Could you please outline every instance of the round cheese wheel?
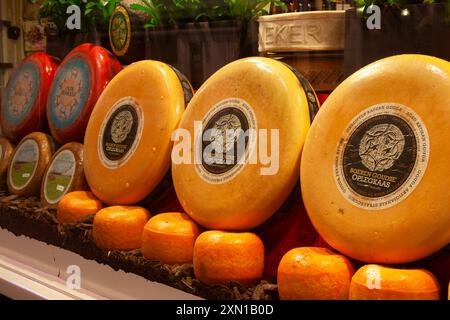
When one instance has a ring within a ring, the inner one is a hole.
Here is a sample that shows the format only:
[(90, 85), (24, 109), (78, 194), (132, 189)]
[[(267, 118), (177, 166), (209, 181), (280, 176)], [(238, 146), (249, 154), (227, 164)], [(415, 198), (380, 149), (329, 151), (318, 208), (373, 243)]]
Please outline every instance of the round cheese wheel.
[(142, 241), (141, 250), (142, 254), (146, 259), (154, 261), (159, 261), (166, 264), (177, 264), (192, 263), (194, 243), (200, 233), (199, 227), (185, 213), (172, 212), (155, 215), (149, 220), (145, 226), (142, 235)]
[(419, 55), (400, 55), (381, 60), (364, 68), (348, 78), (329, 96), (313, 123), (304, 148), (301, 167), (301, 183), (303, 200), (314, 225), (325, 241), (338, 250), (358, 260), (377, 263), (404, 263), (423, 258), (447, 245), (450, 241), (450, 196), (448, 189), (450, 182), (450, 163), (446, 158), (450, 152), (450, 135), (446, 126), (450, 119), (450, 63), (436, 58)]
[(102, 204), (91, 192), (87, 191), (74, 191), (66, 194), (62, 198), (57, 205), (57, 217), (58, 223), (62, 224), (69, 223), (76, 223), (81, 221), (91, 215), (95, 215), (97, 212), (103, 208)]
[(47, 107), (47, 116), (50, 129), (52, 135), (58, 143), (63, 144), (73, 141), (83, 142), (84, 134), (92, 110), (98, 98), (108, 83), (122, 68), (117, 59), (107, 50), (99, 46), (88, 44), (82, 44), (71, 51), (62, 62), (57, 71), (49, 92)]
[(99, 199), (108, 204), (135, 204), (154, 192), (161, 195), (165, 193), (158, 188), (160, 182), (163, 188), (172, 186), (165, 178), (170, 168), (170, 158), (172, 146), (171, 136), (178, 124), (184, 111), (185, 103), (192, 95), (192, 89), (185, 78), (180, 78), (170, 66), (161, 62), (153, 61), (141, 61), (128, 66), (110, 82), (99, 99), (91, 115), (85, 137), (85, 174), (92, 191)]
[(5, 91), (3, 98), (0, 118), (3, 134), (13, 142), (18, 143), (25, 136), (30, 133), (38, 131), (47, 131), (46, 106), (49, 88), (54, 76), (58, 64), (57, 60), (44, 53), (35, 53), (20, 62), (13, 71)]
[(87, 184), (84, 175), (83, 163), (84, 157), (83, 145), (76, 142), (71, 142), (60, 148), (53, 156), (44, 174), (41, 189), (41, 202), (43, 206), (54, 207), (55, 209), (58, 203), (67, 192), (82, 190), (87, 190)]
[(246, 230), (256, 227), (271, 217), (282, 205), (298, 182), (298, 174), (301, 150), (312, 119), (318, 108), (316, 95), (306, 80), (285, 64), (272, 59), (254, 57), (236, 61), (224, 67), (211, 76), (196, 93), (184, 115), (176, 138), (172, 159), (172, 173), (176, 192), (185, 211), (198, 223), (211, 229)]
[(349, 295), (350, 282), (354, 271), (352, 264), (347, 258), (332, 251), (324, 248), (304, 247), (299, 247), (291, 250), (284, 255), (279, 264), (277, 280), (279, 296), (281, 300), (347, 300)]
[(349, 296), (350, 300), (439, 300), (440, 294), (440, 287), (435, 277), (429, 271), (422, 269), (398, 269), (372, 264), (361, 267), (354, 275), (351, 282)]
[(43, 133), (35, 132), (24, 137), (15, 150), (12, 157), (8, 170), (7, 182), (10, 193), (26, 197), (39, 195), (42, 179), (46, 169), (55, 150), (55, 146), (52, 137)]
[(248, 232), (242, 232), (206, 231), (199, 235), (194, 244), (193, 259), (193, 263), (194, 273), (197, 279), (203, 283), (212, 285), (217, 284), (223, 284), (228, 285), (232, 282), (238, 282), (244, 286), (253, 285), (262, 278), (264, 266), (264, 244), (256, 234)]
[(147, 12), (139, 10), (135, 10), (131, 8), (131, 4), (138, 4), (142, 5), (141, 1), (137, 0), (122, 0), (116, 7), (110, 18), (109, 25), (109, 39), (111, 47), (114, 53), (123, 63), (128, 64), (145, 58), (145, 32), (144, 25), (150, 18)]
[(111, 207), (103, 208), (95, 214), (93, 225), (92, 234), (94, 242), (99, 248), (113, 250), (134, 250), (141, 247), (141, 240), (143, 231), (146, 224), (150, 217), (150, 213), (145, 208), (134, 206), (113, 206)]
[(0, 138), (0, 178), (3, 184), (4, 179), (5, 179), (8, 167), (10, 163), (11, 157), (13, 153), (14, 149), (14, 145), (8, 140), (4, 138)]

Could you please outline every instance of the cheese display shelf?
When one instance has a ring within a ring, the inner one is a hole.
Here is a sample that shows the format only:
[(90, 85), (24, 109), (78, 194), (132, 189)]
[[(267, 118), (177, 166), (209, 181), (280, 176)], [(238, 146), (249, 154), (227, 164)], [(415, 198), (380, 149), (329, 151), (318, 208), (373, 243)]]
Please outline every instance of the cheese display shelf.
[[(43, 208), (37, 198), (22, 198), (0, 190), (0, 231), (2, 236), (9, 231), (15, 235), (17, 240), (21, 235), (32, 238), (53, 246), (71, 251), (79, 255), (76, 259), (83, 257), (82, 261), (91, 260), (108, 266), (117, 271), (122, 271), (142, 277), (138, 282), (141, 286), (149, 280), (158, 283), (153, 289), (150, 285), (146, 294), (140, 294), (131, 293), (127, 295), (122, 286), (107, 292), (110, 296), (89, 293), (83, 294), (82, 292), (75, 296), (71, 293), (65, 296), (58, 290), (57, 295), (31, 294), (26, 289), (24, 294), (17, 296), (17, 287), (12, 290), (14, 298), (20, 298), (77, 299), (87, 299), (122, 298), (141, 299), (145, 298), (158, 299), (191, 299), (196, 298), (238, 300), (266, 300), (277, 299), (277, 285), (263, 280), (254, 287), (245, 287), (237, 283), (228, 286), (222, 285), (206, 285), (199, 282), (194, 276), (192, 264), (176, 265), (167, 265), (144, 259), (139, 250), (127, 251), (102, 250), (95, 246), (92, 240), (92, 216), (76, 224), (58, 225), (55, 210)], [(97, 286), (104, 284), (110, 285), (124, 277), (118, 272), (113, 272), (114, 281), (98, 282), (97, 278), (93, 280)], [(1, 288), (7, 289), (11, 286), (0, 285), (0, 293), (4, 294)], [(22, 245), (20, 249), (22, 253), (26, 254), (26, 248)], [(0, 264), (0, 284), (2, 284), (2, 268)], [(159, 284), (165, 284), (165, 290), (161, 291)], [(4, 257), (0, 255), (0, 263), (6, 262)], [(11, 279), (11, 275), (6, 275), (6, 279)], [(89, 270), (96, 267), (89, 265)], [(39, 253), (44, 255), (41, 247)], [(9, 243), (6, 248), (12, 249)], [(120, 293), (120, 297), (116, 295)]]

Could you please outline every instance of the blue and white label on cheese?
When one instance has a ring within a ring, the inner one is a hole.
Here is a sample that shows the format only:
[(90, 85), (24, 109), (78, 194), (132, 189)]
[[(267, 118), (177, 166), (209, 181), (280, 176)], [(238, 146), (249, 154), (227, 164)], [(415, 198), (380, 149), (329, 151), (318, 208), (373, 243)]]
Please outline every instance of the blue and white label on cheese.
[(37, 66), (31, 62), (26, 62), (13, 74), (11, 79), (8, 84), (6, 91), (2, 116), (10, 123), (13, 125), (18, 125), (23, 122), (31, 111), (38, 97), (39, 87), (39, 71)]
[(58, 129), (66, 128), (74, 123), (78, 118), (82, 112), (88, 99), (91, 83), (91, 72), (88, 63), (84, 60), (80, 58), (75, 58), (70, 60), (59, 69), (52, 85), (49, 97), (49, 110), (51, 123)]

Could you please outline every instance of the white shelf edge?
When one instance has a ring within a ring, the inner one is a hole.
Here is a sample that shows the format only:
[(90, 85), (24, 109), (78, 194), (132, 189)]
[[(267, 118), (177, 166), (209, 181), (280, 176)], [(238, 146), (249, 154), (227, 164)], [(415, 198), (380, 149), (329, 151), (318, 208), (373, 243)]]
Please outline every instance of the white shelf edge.
[[(200, 300), (201, 298), (160, 283), (152, 282), (137, 275), (120, 271), (115, 271), (110, 267), (82, 257), (72, 252), (23, 236), (16, 236), (7, 230), (0, 228), (0, 294), (13, 299), (62, 300), (121, 299), (130, 300), (134, 299), (153, 300)], [(77, 265), (81, 271), (81, 290), (67, 288), (66, 281), (69, 275), (66, 273), (68, 266)]]

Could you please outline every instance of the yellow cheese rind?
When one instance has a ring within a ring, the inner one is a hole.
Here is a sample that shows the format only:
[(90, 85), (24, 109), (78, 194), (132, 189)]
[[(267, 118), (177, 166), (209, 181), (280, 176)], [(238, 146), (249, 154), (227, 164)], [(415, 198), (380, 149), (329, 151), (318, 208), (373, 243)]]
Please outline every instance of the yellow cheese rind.
[(0, 155), (0, 175), (1, 183), (3, 184), (12, 155), (14, 150), (14, 146), (8, 139), (4, 138), (0, 138), (0, 146), (1, 150)]
[[(99, 99), (91, 115), (86, 132), (84, 145), (85, 149), (85, 175), (92, 192), (102, 201), (111, 205), (119, 204), (124, 205), (137, 203), (147, 196), (160, 182), (166, 174), (170, 167), (171, 135), (177, 126), (184, 111), (184, 100), (183, 89), (177, 76), (171, 67), (161, 62), (148, 60), (135, 63), (127, 67), (116, 76), (108, 85)], [(99, 149), (99, 138), (101, 134), (101, 128), (110, 109), (120, 100), (130, 96), (141, 110), (141, 118), (142, 132), (136, 135), (141, 138), (136, 142), (135, 151), (128, 153), (129, 157), (124, 164), (116, 168), (109, 167), (102, 161)]]
[[(212, 183), (201, 178), (194, 164), (172, 164), (172, 172), (175, 188), (180, 202), (187, 213), (197, 222), (206, 227), (215, 229), (246, 230), (256, 227), (271, 217), (280, 207), (287, 198), (298, 181), (298, 173), (300, 162), (300, 155), (310, 121), (307, 99), (303, 89), (293, 72), (285, 65), (275, 60), (255, 57), (240, 60), (223, 67), (205, 82), (191, 101), (180, 124), (180, 128), (188, 130), (192, 137), (194, 136), (194, 121), (202, 122), (213, 107), (228, 99), (241, 99), (253, 110), (257, 129), (267, 129), (269, 136), (272, 129), (279, 130), (279, 169), (275, 175), (261, 175), (261, 169), (269, 167), (259, 161), (255, 164), (247, 164), (234, 178), (222, 183)], [(194, 160), (194, 145), (190, 150), (190, 158)]]
[[(447, 190), (450, 183), (450, 164), (447, 158), (450, 152), (449, 135), (447, 128), (450, 118), (450, 63), (436, 58), (418, 55), (404, 55), (389, 58), (376, 62), (357, 72), (342, 83), (330, 96), (319, 112), (310, 129), (303, 151), (301, 169), (301, 183), (303, 200), (313, 224), (324, 239), (332, 246), (345, 254), (362, 261), (376, 263), (404, 263), (424, 258), (450, 243), (450, 216), (447, 211), (450, 206), (450, 195)], [(392, 206), (375, 210), (361, 209), (346, 199), (340, 191), (336, 183), (334, 168), (338, 144), (350, 122), (360, 113), (370, 107), (384, 103), (396, 103), (407, 107), (416, 113), (426, 128), (429, 141), (429, 154), (426, 167), (420, 181), (409, 195), (396, 202)]]

